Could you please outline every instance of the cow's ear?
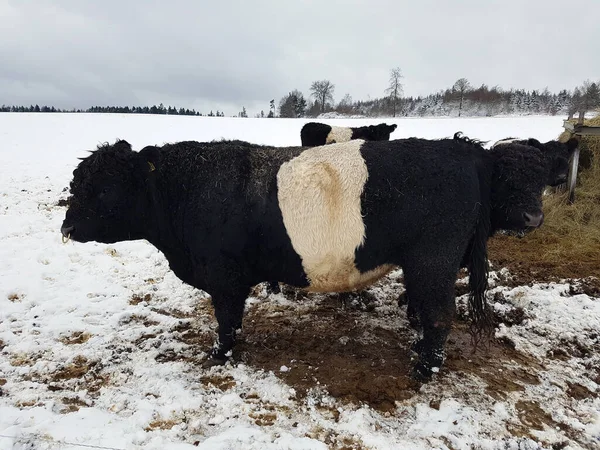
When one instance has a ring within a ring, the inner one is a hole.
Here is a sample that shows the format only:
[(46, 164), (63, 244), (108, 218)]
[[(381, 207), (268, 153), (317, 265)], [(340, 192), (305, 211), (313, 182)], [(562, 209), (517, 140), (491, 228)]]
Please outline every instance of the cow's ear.
[(396, 131), (397, 125), (397, 124), (393, 124), (390, 126), (392, 133), (395, 129)]
[(121, 151), (131, 151), (132, 149), (131, 145), (126, 141), (120, 139), (116, 141), (116, 142), (113, 146), (114, 149)]
[(156, 171), (159, 167), (160, 152), (158, 148), (153, 146), (148, 146), (139, 151), (140, 160), (139, 161), (141, 165), (143, 170), (147, 172), (152, 172)]
[(527, 141), (526, 145), (530, 146), (534, 146), (535, 147), (540, 148), (542, 144), (536, 139), (534, 138), (529, 138)]
[(566, 143), (569, 153), (571, 153), (577, 148), (579, 144), (579, 140), (577, 138), (573, 137), (566, 142)]

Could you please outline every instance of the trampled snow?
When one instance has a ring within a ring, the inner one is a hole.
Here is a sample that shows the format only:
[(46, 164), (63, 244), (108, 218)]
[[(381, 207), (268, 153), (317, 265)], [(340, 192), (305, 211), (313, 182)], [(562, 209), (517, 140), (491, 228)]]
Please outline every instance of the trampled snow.
[[(600, 448), (600, 385), (586, 374), (600, 361), (599, 354), (571, 354), (551, 360), (547, 357), (559, 344), (598, 351), (600, 327), (600, 300), (584, 294), (570, 295), (568, 283), (493, 288), (491, 294), (501, 291), (506, 303), (494, 305), (498, 309), (520, 306), (528, 315), (523, 324), (500, 328), (497, 335), (511, 340), (515, 348), (536, 363), (539, 383), (526, 384), (498, 399), (486, 394), (485, 382), (473, 375), (462, 378), (445, 371), (406, 400), (396, 401), (394, 411), (381, 412), (366, 405), (339, 400), (317, 385), (311, 395), (301, 396), (280, 376), (298, 370), (292, 361), (271, 372), (241, 363), (205, 370), (198, 365), (208, 347), (193, 347), (172, 337), (174, 332), (186, 326), (203, 331), (216, 329), (208, 295), (184, 284), (172, 274), (162, 254), (144, 240), (111, 245), (62, 243), (59, 230), (66, 208), (58, 205), (79, 158), (101, 143), (125, 138), (136, 150), (148, 145), (185, 140), (241, 139), (268, 145), (300, 145), (299, 131), (305, 119), (252, 119), (135, 115), (67, 114), (0, 114), (0, 449), (68, 449), (84, 445), (120, 449), (315, 449), (338, 448), (407, 449), (483, 449)], [(385, 122), (399, 124), (391, 139), (414, 136), (433, 138), (450, 137), (457, 131), (491, 143), (506, 137), (534, 137), (542, 141), (556, 138), (562, 129), (562, 117), (507, 117), (448, 119), (334, 119), (322, 121), (344, 127)], [(250, 304), (287, 302), (282, 295), (252, 298)], [(579, 387), (581, 395), (565, 396), (566, 385)], [(537, 416), (519, 409), (535, 404)], [(391, 284), (374, 291), (386, 294), (392, 290)], [(526, 419), (542, 416), (540, 424)]]

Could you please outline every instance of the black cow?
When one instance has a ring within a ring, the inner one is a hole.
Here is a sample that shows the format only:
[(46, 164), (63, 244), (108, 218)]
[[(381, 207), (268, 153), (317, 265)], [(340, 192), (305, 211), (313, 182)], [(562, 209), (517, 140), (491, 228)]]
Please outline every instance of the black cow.
[(389, 125), (382, 123), (377, 125), (373, 125), (360, 127), (338, 127), (316, 122), (311, 122), (304, 125), (301, 131), (301, 140), (302, 146), (309, 147), (317, 146), (334, 143), (339, 143), (357, 139), (361, 139), (371, 141), (388, 141), (392, 132), (397, 128), (397, 124)]
[(517, 144), (532, 146), (540, 150), (549, 158), (545, 158), (551, 166), (551, 170), (547, 181), (547, 185), (552, 186), (557, 186), (566, 182), (568, 177), (569, 167), (569, 160), (574, 150), (578, 147), (579, 141), (575, 138), (570, 138), (565, 144), (554, 140), (543, 143), (534, 138), (522, 139), (511, 137), (496, 142), (492, 147), (493, 148), (506, 145)]
[(424, 336), (415, 347), (420, 355), (413, 375), (426, 380), (442, 364), (445, 344), (455, 313), (454, 286), (463, 255), (470, 271), (470, 307), (479, 330), (490, 323), (484, 295), (487, 285), (487, 238), (497, 229), (521, 230), (542, 225), (541, 195), (548, 175), (542, 152), (519, 144), (488, 151), (464, 138), (434, 141), (414, 138), (384, 142), (353, 141), (314, 148), (276, 148), (235, 141), (202, 143), (183, 142), (133, 151), (125, 140), (101, 147), (83, 160), (73, 172), (70, 204), (61, 228), (62, 235), (80, 242), (95, 241), (107, 243), (145, 238), (163, 252), (173, 271), (182, 281), (210, 293), (219, 327), (218, 341), (205, 365), (224, 364), (235, 343), (235, 331), (241, 328), (245, 301), (252, 286), (267, 280), (276, 280), (312, 292), (346, 292), (366, 287), (396, 267), (403, 267), (407, 292), (418, 307)]
[[(573, 152), (578, 147), (578, 140), (572, 138), (566, 143), (561, 143), (557, 141), (550, 141), (544, 144), (533, 138), (525, 139), (521, 139), (510, 137), (497, 142), (491, 147), (499, 152), (504, 148), (512, 151), (514, 145), (522, 145), (534, 147), (542, 151), (544, 158), (540, 161), (542, 165), (549, 173), (546, 183), (549, 186), (556, 186), (563, 183), (567, 180), (569, 165), (569, 160)], [(407, 305), (407, 317), (412, 328), (419, 331), (421, 326), (420, 321), (419, 305), (411, 299), (406, 291), (398, 299), (398, 305)], [(468, 255), (465, 255), (461, 264), (462, 269), (468, 267)], [(454, 136), (454, 139), (464, 139), (461, 132), (457, 132)]]

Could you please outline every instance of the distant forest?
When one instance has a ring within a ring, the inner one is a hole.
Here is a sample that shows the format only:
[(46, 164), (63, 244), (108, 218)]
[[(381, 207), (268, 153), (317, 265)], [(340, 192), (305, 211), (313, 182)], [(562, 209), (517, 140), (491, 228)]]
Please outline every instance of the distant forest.
[[(23, 106), (10, 106), (4, 105), (0, 106), (0, 112), (46, 112), (59, 113), (63, 112), (74, 113), (123, 113), (146, 114), (182, 115), (193, 116), (202, 116), (203, 114), (192, 109), (170, 107), (165, 107), (162, 103), (158, 106), (154, 105), (150, 107), (109, 106), (105, 107), (99, 106), (94, 106), (87, 109), (62, 109), (51, 106), (41, 106), (37, 105)], [(217, 110), (215, 114), (211, 111), (207, 116), (224, 117), (224, 113)]]
[[(380, 98), (354, 101), (348, 93), (338, 102), (334, 101), (335, 85), (329, 80), (316, 81), (311, 84), (310, 94), (306, 99), (303, 93), (296, 89), (283, 96), (277, 105), (274, 98), (268, 102), (268, 107), (256, 114), (258, 118), (344, 117), (417, 117), (438, 116), (457, 117), (464, 116), (473, 117), (507, 115), (569, 115), (590, 111), (600, 107), (600, 92), (599, 83), (587, 81), (571, 91), (564, 89), (557, 93), (550, 92), (547, 88), (529, 91), (517, 89), (504, 90), (498, 86), (490, 87), (484, 84), (473, 88), (467, 79), (461, 78), (451, 87), (423, 97), (403, 97), (402, 73), (399, 68), (394, 68), (391, 73), (388, 87), (383, 91), (386, 95)], [(183, 108), (165, 107), (162, 103), (158, 106), (94, 106), (84, 110), (80, 109), (67, 110), (44, 105), (16, 106), (1, 105), (0, 112), (61, 112), (90, 113), (126, 113), (226, 117), (223, 111), (205, 113)], [(248, 117), (245, 106), (232, 117)]]

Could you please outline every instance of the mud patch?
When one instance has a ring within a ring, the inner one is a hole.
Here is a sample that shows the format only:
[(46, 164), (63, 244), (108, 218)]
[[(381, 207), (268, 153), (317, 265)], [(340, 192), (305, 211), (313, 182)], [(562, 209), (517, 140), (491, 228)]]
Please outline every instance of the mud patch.
[(494, 267), (506, 267), (510, 273), (522, 282), (543, 282), (558, 281), (562, 279), (576, 279), (589, 278), (588, 286), (596, 293), (600, 288), (600, 252), (596, 252), (595, 256), (583, 255), (579, 258), (564, 258), (553, 260), (543, 258), (553, 246), (561, 245), (561, 242), (547, 243), (541, 246), (526, 238), (520, 239), (505, 235), (497, 235), (488, 240), (489, 257)]
[(65, 414), (74, 412), (78, 411), (82, 407), (86, 407), (93, 406), (93, 404), (89, 404), (83, 400), (77, 397), (63, 397), (61, 400), (64, 406), (60, 411), (60, 413)]
[[(341, 308), (325, 299), (315, 305), (315, 309), (309, 312), (290, 306), (257, 305), (249, 310), (245, 319), (242, 337), (236, 350), (241, 360), (248, 364), (274, 373), (296, 389), (298, 395), (306, 396), (317, 387), (324, 389), (332, 396), (342, 401), (358, 404), (365, 403), (379, 411), (390, 412), (396, 408), (396, 403), (414, 397), (421, 386), (410, 377), (416, 356), (408, 349), (417, 336), (408, 326), (403, 309), (379, 307), (369, 313)], [(448, 341), (446, 362), (438, 376), (443, 378), (450, 372), (460, 375), (473, 374), (487, 383), (487, 394), (496, 399), (506, 398), (508, 392), (522, 391), (526, 385), (540, 383), (537, 374), (543, 368), (532, 359), (518, 352), (503, 340), (492, 341), (485, 350), (481, 348), (474, 352), (467, 324), (456, 322)]]
[(594, 397), (598, 395), (589, 390), (589, 389), (585, 387), (580, 384), (576, 383), (567, 382), (568, 387), (567, 394), (572, 398), (578, 400), (582, 400)]
[(591, 297), (600, 298), (600, 279), (592, 277), (588, 277), (583, 279), (572, 282), (569, 288), (569, 295), (575, 295), (584, 294)]
[(82, 356), (77, 356), (73, 359), (72, 363), (65, 366), (55, 372), (52, 376), (53, 381), (58, 381), (69, 380), (75, 378), (80, 378), (84, 376), (89, 371), (91, 367), (98, 363), (94, 361), (89, 361), (86, 357)]
[(277, 419), (277, 414), (270, 412), (267, 413), (250, 413), (249, 416), (253, 419), (255, 424), (259, 426), (273, 426)]
[(19, 294), (15, 293), (9, 293), (7, 297), (8, 300), (14, 303), (15, 302), (20, 302), (22, 298), (23, 297)]
[(155, 430), (169, 430), (171, 429), (179, 423), (173, 420), (164, 420), (158, 419), (160, 420), (155, 420), (149, 423), (145, 430), (147, 432)]
[(91, 336), (88, 332), (77, 331), (70, 334), (72, 335), (62, 337), (58, 340), (62, 343), (66, 345), (82, 344), (88, 341)]
[(237, 384), (235, 380), (230, 376), (211, 375), (209, 376), (202, 376), (200, 379), (201, 383), (206, 386), (211, 386), (216, 388), (222, 391), (226, 391), (236, 386)]
[(129, 302), (130, 305), (137, 305), (142, 302), (146, 302), (149, 303), (152, 299), (152, 294), (148, 293), (143, 295), (141, 294), (133, 294), (130, 299)]
[(572, 358), (591, 358), (595, 355), (600, 354), (600, 335), (596, 332), (584, 333), (580, 336), (562, 337), (557, 340), (552, 349), (548, 351), (546, 355), (548, 358), (566, 361)]
[(82, 389), (87, 391), (87, 397), (96, 398), (99, 394), (100, 389), (108, 384), (110, 378), (108, 374), (102, 372), (103, 368), (103, 364), (97, 360), (90, 360), (85, 357), (80, 355), (75, 357), (69, 364), (61, 367), (52, 374), (46, 375), (32, 374), (31, 378), (32, 380), (46, 384), (49, 391), (55, 392), (59, 391), (72, 392), (76, 392)]
[(140, 323), (146, 327), (151, 327), (159, 324), (160, 322), (149, 318), (148, 316), (144, 315), (135, 314), (131, 314), (130, 316), (125, 317), (119, 321), (121, 325), (126, 325), (132, 323)]

